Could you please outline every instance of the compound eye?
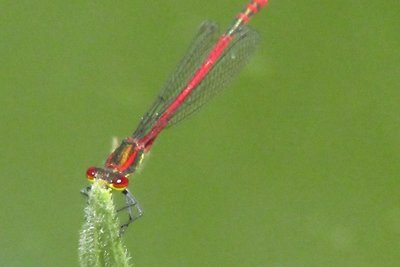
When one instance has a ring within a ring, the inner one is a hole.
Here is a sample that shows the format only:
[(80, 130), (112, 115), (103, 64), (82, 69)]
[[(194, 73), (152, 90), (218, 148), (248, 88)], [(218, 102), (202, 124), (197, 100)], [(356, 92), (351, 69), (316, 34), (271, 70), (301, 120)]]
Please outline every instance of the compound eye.
[(89, 167), (86, 172), (87, 179), (90, 181), (94, 181), (95, 177), (96, 179), (97, 168), (95, 167)]
[(129, 180), (124, 176), (120, 175), (116, 177), (112, 180), (112, 182), (111, 187), (116, 190), (124, 190), (127, 186), (128, 188)]

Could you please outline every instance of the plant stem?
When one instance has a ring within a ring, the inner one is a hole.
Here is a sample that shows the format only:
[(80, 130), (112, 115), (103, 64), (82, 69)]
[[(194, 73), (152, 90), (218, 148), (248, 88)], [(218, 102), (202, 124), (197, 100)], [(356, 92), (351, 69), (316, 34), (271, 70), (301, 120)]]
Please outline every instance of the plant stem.
[(79, 249), (79, 256), (81, 267), (119, 266), (130, 266), (129, 261), (130, 257), (125, 246), (122, 243), (120, 236), (120, 227), (110, 189), (105, 188), (102, 180), (96, 180), (88, 193), (88, 204), (84, 211), (85, 215), (85, 221), (80, 232)]

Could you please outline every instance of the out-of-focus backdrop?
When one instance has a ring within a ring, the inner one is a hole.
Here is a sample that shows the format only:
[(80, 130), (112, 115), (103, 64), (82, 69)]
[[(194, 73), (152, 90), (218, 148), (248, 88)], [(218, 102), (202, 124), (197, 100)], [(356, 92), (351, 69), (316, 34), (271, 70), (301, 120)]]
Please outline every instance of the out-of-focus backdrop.
[[(262, 43), (252, 60), (234, 83), (192, 118), (163, 133), (155, 143), (142, 171), (131, 178), (131, 189), (144, 208), (146, 214), (130, 228), (124, 238), (136, 266), (400, 266), (400, 222), (399, 174), (400, 170), (400, 66), (399, 1), (347, 1), (272, 1), (250, 24), (262, 36)], [(216, 21), (224, 30), (247, 1), (238, 0), (200, 1), (2, 1), (0, 11), (0, 125), (1, 129), (0, 244), (0, 266), (77, 266), (78, 233), (82, 224), (85, 201), (78, 191), (86, 184), (85, 171), (89, 165), (101, 165), (109, 152), (113, 136), (124, 137), (132, 132), (185, 51), (201, 22), (206, 19)]]

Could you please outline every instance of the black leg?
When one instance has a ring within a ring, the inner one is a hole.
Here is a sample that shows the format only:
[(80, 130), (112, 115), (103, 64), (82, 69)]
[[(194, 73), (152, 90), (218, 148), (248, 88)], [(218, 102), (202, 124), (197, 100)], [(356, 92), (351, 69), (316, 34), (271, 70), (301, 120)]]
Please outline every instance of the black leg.
[(90, 185), (86, 187), (85, 187), (80, 191), (81, 193), (82, 194), (87, 197), (88, 197), (89, 191), (91, 190), (91, 186)]
[[(126, 202), (126, 206), (123, 207), (117, 210), (117, 212), (127, 209), (128, 211), (129, 218), (127, 222), (121, 225), (121, 235), (122, 235), (128, 226), (134, 221), (143, 215), (143, 211), (139, 204), (133, 195), (126, 189), (121, 192), (125, 195)], [(136, 213), (134, 212), (132, 208), (136, 208)]]

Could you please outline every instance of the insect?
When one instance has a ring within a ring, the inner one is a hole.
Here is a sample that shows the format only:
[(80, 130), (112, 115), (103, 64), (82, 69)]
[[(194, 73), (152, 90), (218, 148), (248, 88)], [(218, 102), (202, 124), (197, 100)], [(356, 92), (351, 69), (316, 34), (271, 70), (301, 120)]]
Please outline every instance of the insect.
[[(117, 191), (121, 191), (125, 196), (126, 204), (122, 209), (127, 209), (129, 214), (129, 220), (120, 226), (123, 230), (131, 223), (142, 215), (143, 211), (138, 202), (128, 189), (128, 176), (134, 173), (142, 161), (144, 156), (150, 149), (154, 141), (167, 126), (172, 126), (194, 112), (215, 95), (238, 74), (256, 48), (258, 41), (258, 35), (245, 26), (249, 21), (261, 8), (267, 4), (268, 0), (252, 0), (234, 20), (232, 24), (225, 33), (219, 36), (217, 26), (211, 22), (204, 22), (200, 27), (189, 49), (175, 71), (159, 94), (150, 108), (143, 117), (139, 125), (132, 135), (125, 138), (122, 142), (108, 157), (103, 167), (89, 167), (86, 172), (87, 179), (92, 182), (97, 179), (103, 180), (108, 187)], [(90, 190), (90, 185), (81, 191), (85, 194)]]

